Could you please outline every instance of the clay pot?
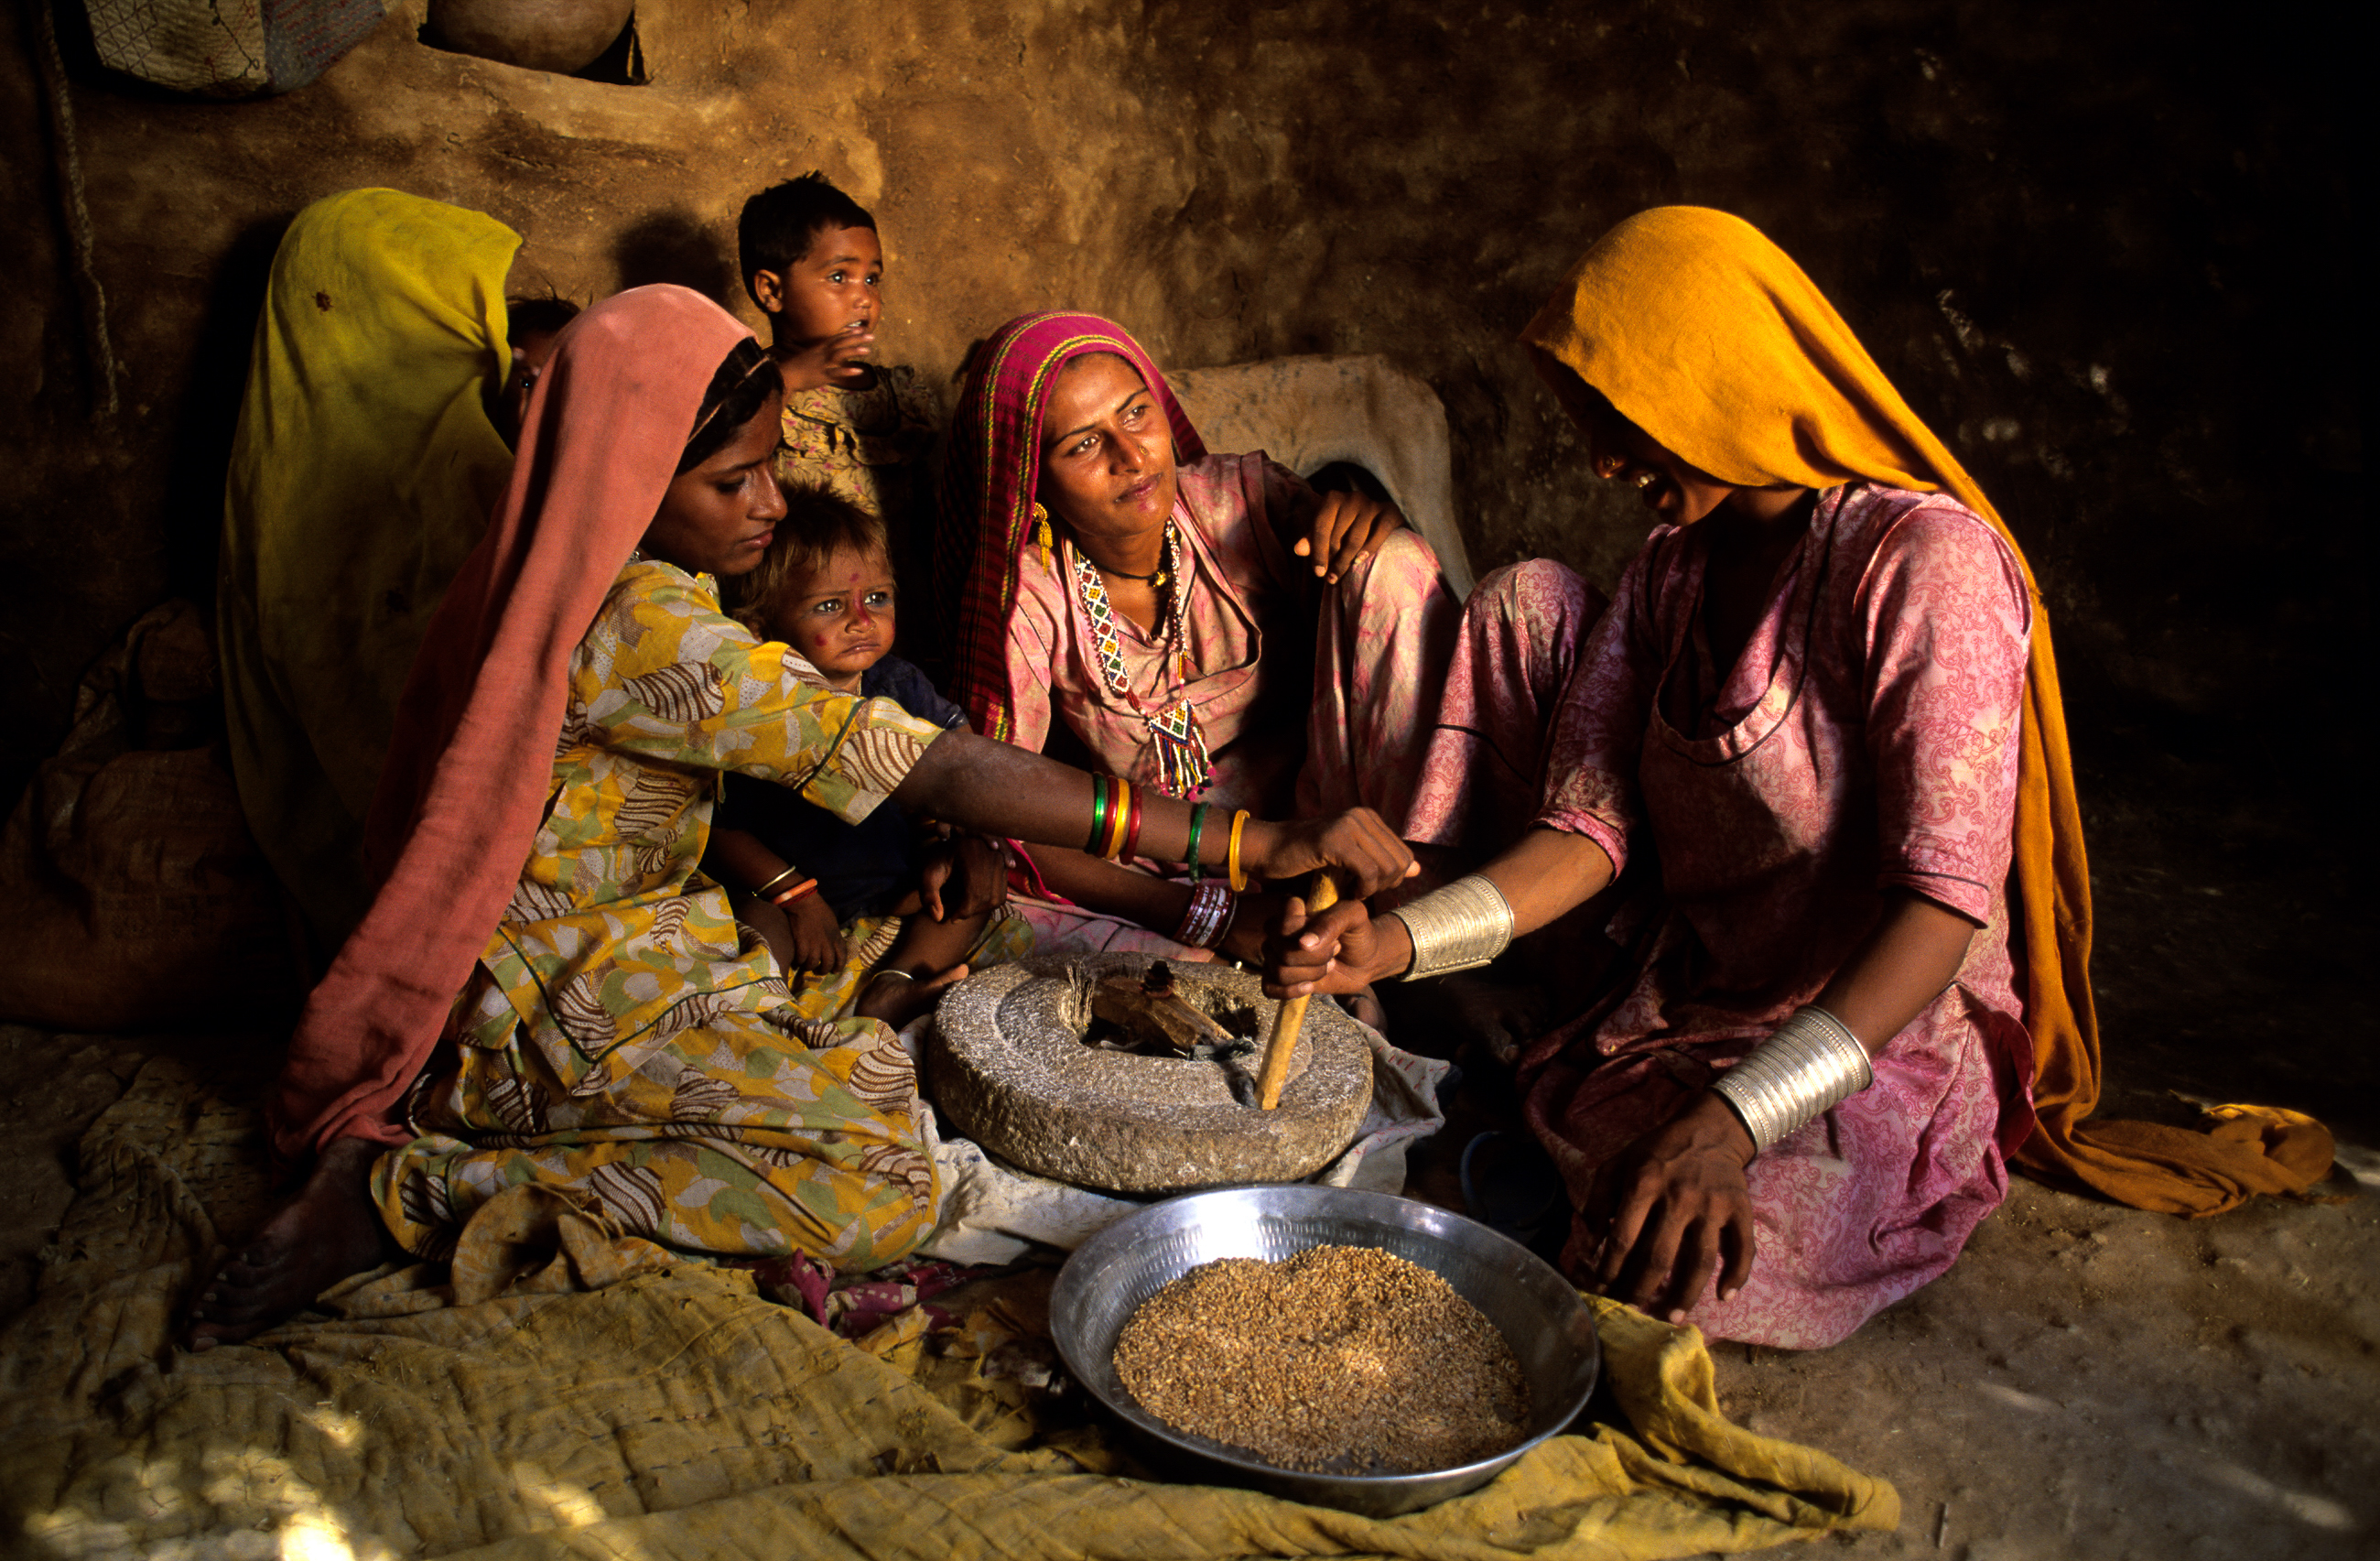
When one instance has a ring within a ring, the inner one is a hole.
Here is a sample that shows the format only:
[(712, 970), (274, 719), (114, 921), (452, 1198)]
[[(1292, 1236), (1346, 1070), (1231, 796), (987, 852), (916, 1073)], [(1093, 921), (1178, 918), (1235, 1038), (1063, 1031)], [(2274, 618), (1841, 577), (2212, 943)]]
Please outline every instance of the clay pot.
[(634, 0), (429, 0), (429, 22), (440, 40), (453, 51), (533, 69), (566, 74), (580, 70), (600, 57), (619, 35), (634, 11)]

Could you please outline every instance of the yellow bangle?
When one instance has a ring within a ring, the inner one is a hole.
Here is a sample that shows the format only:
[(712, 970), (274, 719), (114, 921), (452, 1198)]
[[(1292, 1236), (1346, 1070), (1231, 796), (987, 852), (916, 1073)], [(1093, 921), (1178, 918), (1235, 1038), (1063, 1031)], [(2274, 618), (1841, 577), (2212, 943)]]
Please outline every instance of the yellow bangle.
[(1115, 777), (1110, 828), (1100, 854), (1107, 860), (1115, 860), (1120, 856), (1124, 843), (1131, 794), (1131, 785), (1121, 777)]
[(1235, 811), (1230, 831), (1227, 851), (1227, 872), (1230, 888), (1234, 894), (1245, 892), (1247, 886), (1241, 871), (1241, 848), (1243, 830), (1250, 815), (1245, 810)]

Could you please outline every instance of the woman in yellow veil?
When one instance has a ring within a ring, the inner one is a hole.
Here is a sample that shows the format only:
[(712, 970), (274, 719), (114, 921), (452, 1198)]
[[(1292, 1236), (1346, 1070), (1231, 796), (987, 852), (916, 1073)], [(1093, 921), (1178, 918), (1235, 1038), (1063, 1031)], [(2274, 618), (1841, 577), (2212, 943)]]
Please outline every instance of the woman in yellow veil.
[[(2088, 982), (2089, 890), (2048, 628), (2029, 569), (1983, 493), (1900, 396), (1801, 269), (1749, 224), (1711, 210), (1663, 207), (1626, 220), (1590, 249), (1523, 336), (1541, 373), (1587, 438), (1597, 474), (1634, 486), (1661, 520), (1576, 657), (1550, 730), (1535, 735), (1544, 796), (1533, 826), (1480, 872), (1374, 923), (1353, 906), (1319, 917), (1273, 972), (1280, 982), (1340, 987), (1463, 968), (1602, 892), (1636, 851), (1651, 883), (1615, 990), (1580, 1018), (1536, 1041), (1521, 1061), (1526, 1116), (1569, 1181), (1579, 1213), (1564, 1259), (1577, 1276), (1720, 1335), (1803, 1348), (1830, 1343), (1946, 1269), (2020, 1165), (2143, 1207), (2200, 1214), (2312, 1181), (2328, 1166), (2328, 1136), (2305, 1119), (2243, 1110), (2214, 1134), (2087, 1119), (2097, 1099), (2098, 1054)], [(1465, 616), (1473, 645), (1491, 619), (1519, 621), (1542, 562), (1483, 583)], [(1415, 812), (1427, 817), (1432, 787), (1459, 790), (1458, 764), (1433, 765)], [(1441, 726), (1477, 742), (1477, 711), (1449, 709)]]
[[(370, 900), (358, 844), (399, 698), (423, 632), (457, 567), (480, 538), (513, 463), (503, 428), (504, 395), (528, 362), (508, 311), (504, 285), (521, 238), (493, 217), (393, 189), (366, 188), (324, 198), (298, 213), (277, 250), (257, 332), (226, 484), (217, 602), (231, 755), (249, 825), (305, 919), (318, 960), (333, 955)], [(573, 309), (548, 303), (540, 350)]]

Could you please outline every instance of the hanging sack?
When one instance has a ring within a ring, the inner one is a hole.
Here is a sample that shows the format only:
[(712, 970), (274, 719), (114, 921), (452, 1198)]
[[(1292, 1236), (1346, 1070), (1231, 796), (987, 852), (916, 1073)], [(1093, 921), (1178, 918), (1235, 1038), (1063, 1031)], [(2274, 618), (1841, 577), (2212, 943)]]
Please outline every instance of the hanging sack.
[(105, 66), (170, 90), (208, 97), (244, 98), (281, 94), (306, 85), (378, 27), (384, 14), (382, 0), (84, 0), (99, 58)]

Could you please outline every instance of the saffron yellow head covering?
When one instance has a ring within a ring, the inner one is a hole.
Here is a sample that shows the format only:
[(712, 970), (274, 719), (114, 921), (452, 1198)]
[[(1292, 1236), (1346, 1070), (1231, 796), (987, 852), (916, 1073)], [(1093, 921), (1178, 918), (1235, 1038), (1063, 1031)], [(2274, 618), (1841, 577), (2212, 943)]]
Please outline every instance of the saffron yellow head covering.
[(1855, 479), (1953, 496), (2000, 531), (2022, 568), (2034, 607), (2010, 894), (2027, 1026), (2034, 1039), (2036, 1129), (2016, 1156), (2025, 1168), (2087, 1186), (2135, 1207), (2203, 1215), (2234, 1206), (2253, 1192), (2297, 1191), (2328, 1172), (2331, 1137), (2309, 1118), (2252, 1106), (2262, 1135), (2233, 1127), (2211, 1135), (2137, 1122), (2084, 1122), (2097, 1104), (2101, 1063), (2088, 970), (2092, 921), (2089, 879), (2047, 617), (2021, 550), (1979, 487), (1888, 381), (1839, 314), (1791, 259), (1746, 221), (1712, 209), (1669, 207), (1645, 211), (1613, 227), (1576, 263), (1521, 339), (1572, 371), (1654, 439), (1722, 482), (1740, 486), (1832, 487)]
[(321, 199), (296, 215), (273, 260), (228, 470), (220, 562), (218, 616), (230, 750), (243, 805), (258, 842), (304, 914), (320, 958), (334, 953), (371, 900), (359, 850), (363, 824), (415, 652), (455, 572), (479, 540), (513, 463), (483, 404), (510, 371), (504, 283), (521, 238), (493, 217), (393, 189), (367, 188)]

